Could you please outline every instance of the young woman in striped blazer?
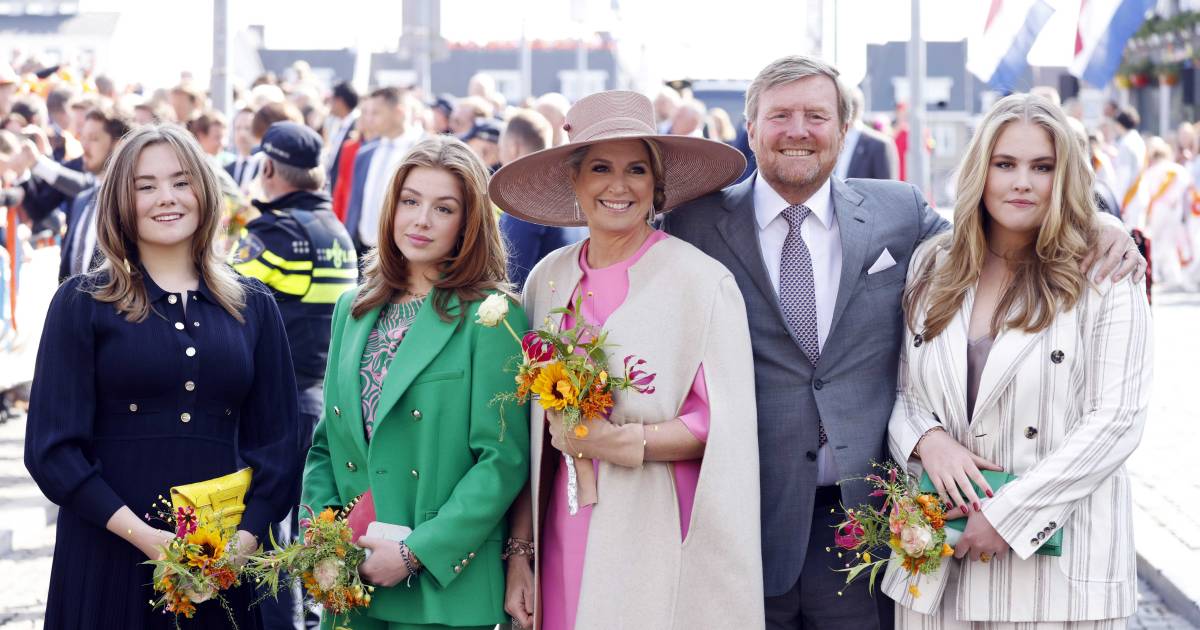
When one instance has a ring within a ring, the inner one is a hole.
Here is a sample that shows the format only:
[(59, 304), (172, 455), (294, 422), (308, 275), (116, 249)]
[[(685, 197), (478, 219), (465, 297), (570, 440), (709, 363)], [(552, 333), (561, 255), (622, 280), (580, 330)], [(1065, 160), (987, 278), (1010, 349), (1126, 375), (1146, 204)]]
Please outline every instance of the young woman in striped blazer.
[[(897, 603), (898, 629), (1021, 628), (1122, 628), (1136, 607), (1136, 577), (1129, 480), (1123, 464), (1139, 442), (1147, 411), (1151, 365), (1151, 321), (1145, 293), (1128, 278), (1118, 281), (1081, 271), (1095, 246), (1096, 214), (1091, 191), (1093, 176), (1060, 108), (1041, 97), (1019, 94), (1000, 100), (983, 120), (961, 167), (953, 231), (925, 243), (915, 252), (904, 302), (908, 335), (902, 351), (898, 396), (889, 427), (891, 455), (917, 473), (927, 472), (954, 513), (968, 521), (954, 558), (914, 586), (906, 571), (891, 566), (883, 588)], [(979, 470), (1003, 470), (1017, 477), (1002, 487), (989, 487)], [(1035, 553), (1060, 529), (1063, 535), (1060, 557)]]

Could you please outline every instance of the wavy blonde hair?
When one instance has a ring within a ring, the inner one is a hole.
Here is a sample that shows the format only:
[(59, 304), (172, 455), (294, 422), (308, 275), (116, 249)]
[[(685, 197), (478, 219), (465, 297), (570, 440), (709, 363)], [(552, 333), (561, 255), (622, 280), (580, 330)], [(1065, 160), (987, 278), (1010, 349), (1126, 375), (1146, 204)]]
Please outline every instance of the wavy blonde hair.
[(463, 194), (464, 213), (458, 241), (447, 257), (438, 263), (439, 278), (434, 284), (433, 304), (440, 318), (447, 322), (467, 314), (449, 312), (449, 298), (454, 293), (462, 303), (482, 299), (487, 291), (496, 290), (509, 294), (505, 250), (487, 190), (488, 175), (484, 165), (463, 142), (451, 136), (436, 136), (420, 142), (410, 150), (389, 182), (378, 229), (378, 246), (364, 257), (364, 282), (353, 302), (351, 313), (354, 318), (360, 318), (372, 309), (389, 302), (397, 291), (408, 288), (408, 264), (396, 243), (394, 235), (396, 209), (405, 180), (413, 168), (424, 167), (447, 171), (459, 181)]
[[(990, 220), (983, 199), (992, 156), (1001, 131), (1012, 122), (1032, 123), (1045, 130), (1054, 147), (1055, 165), (1049, 207), (1033, 244), (1017, 263), (1013, 278), (1004, 291), (991, 321), (992, 336), (1009, 327), (1031, 333), (1047, 328), (1059, 312), (1071, 309), (1084, 291), (1087, 280), (1079, 264), (1095, 241), (1094, 229), (1095, 213), (1092, 173), (1085, 154), (1072, 134), (1061, 108), (1040, 96), (1016, 93), (998, 101), (984, 119), (970, 143), (961, 165), (952, 232), (938, 236), (935, 248), (906, 291), (903, 303), (909, 327), (916, 329), (918, 311), (926, 307), (922, 334), (927, 340), (936, 337), (954, 319), (969, 289), (977, 284), (988, 250), (987, 231)], [(949, 254), (938, 264), (938, 252), (947, 250)]]
[(222, 307), (239, 322), (244, 322), (245, 290), (234, 270), (226, 264), (216, 248), (217, 234), (223, 208), (218, 182), (200, 146), (191, 134), (175, 123), (147, 125), (133, 130), (122, 139), (109, 161), (104, 179), (97, 193), (97, 246), (106, 259), (93, 277), (89, 290), (97, 301), (110, 303), (131, 322), (143, 322), (151, 310), (141, 268), (138, 247), (138, 221), (135, 192), (136, 167), (142, 151), (152, 145), (165, 144), (174, 151), (197, 200), (198, 225), (191, 242), (192, 261), (206, 285)]

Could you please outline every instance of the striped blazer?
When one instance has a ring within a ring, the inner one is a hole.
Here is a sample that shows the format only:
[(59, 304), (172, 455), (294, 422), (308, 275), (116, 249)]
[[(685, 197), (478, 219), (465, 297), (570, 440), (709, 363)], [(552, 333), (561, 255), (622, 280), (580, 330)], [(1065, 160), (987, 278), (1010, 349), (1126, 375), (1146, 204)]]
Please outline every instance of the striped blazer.
[[(925, 614), (939, 610), (948, 579), (957, 579), (956, 611), (958, 620), (1022, 622), (1091, 620), (1130, 616), (1136, 608), (1136, 567), (1129, 478), (1123, 464), (1140, 442), (1147, 411), (1152, 360), (1151, 319), (1145, 292), (1128, 280), (1090, 285), (1072, 310), (1060, 313), (1048, 328), (1033, 334), (1009, 329), (998, 334), (982, 372), (973, 418), (966, 413), (966, 363), (969, 319), (976, 291), (970, 289), (957, 315), (940, 335), (927, 341), (919, 337), (923, 316), (907, 333), (899, 367), (898, 394), (889, 425), (889, 448), (894, 459), (920, 475), (920, 462), (909, 458), (921, 434), (939, 424), (963, 445), (1019, 477), (983, 501), (982, 513), (1013, 550), (988, 563), (950, 559), (933, 575), (921, 576), (915, 597), (908, 588), (914, 581), (895, 563), (889, 564), (883, 591), (903, 606)], [(933, 239), (919, 247), (909, 268), (910, 284), (930, 254), (941, 265), (949, 251), (938, 247), (945, 239)], [(1062, 557), (1034, 555), (1041, 544), (1057, 529), (1064, 530)], [(947, 572), (953, 562), (960, 570)]]

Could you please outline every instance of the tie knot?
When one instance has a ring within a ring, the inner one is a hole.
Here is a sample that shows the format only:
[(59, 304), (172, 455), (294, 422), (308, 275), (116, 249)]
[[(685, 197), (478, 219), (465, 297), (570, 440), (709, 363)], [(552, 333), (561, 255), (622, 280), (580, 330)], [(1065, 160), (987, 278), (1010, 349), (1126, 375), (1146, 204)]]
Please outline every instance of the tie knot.
[(797, 204), (786, 207), (782, 213), (786, 221), (788, 222), (791, 229), (797, 229), (811, 212), (811, 209), (801, 204)]

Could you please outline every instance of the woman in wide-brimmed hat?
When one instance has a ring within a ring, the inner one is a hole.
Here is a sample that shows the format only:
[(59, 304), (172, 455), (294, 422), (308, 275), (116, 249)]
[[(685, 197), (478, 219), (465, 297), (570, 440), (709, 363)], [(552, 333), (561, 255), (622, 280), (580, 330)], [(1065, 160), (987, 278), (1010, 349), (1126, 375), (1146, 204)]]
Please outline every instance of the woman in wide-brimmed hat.
[[(618, 347), (608, 371), (623, 374), (622, 355), (637, 354), (657, 375), (653, 394), (618, 394), (608, 419), (586, 421), (587, 435), (565, 434), (560, 420), (531, 405), (531, 484), (512, 509), (506, 608), (518, 625), (549, 630), (607, 628), (750, 628), (763, 626), (756, 424), (752, 355), (744, 304), (731, 272), (695, 248), (654, 228), (654, 216), (730, 183), (744, 170), (745, 160), (734, 148), (699, 138), (656, 135), (651, 102), (635, 92), (610, 91), (583, 98), (569, 111), (566, 126), (571, 143), (525, 156), (496, 173), (489, 188), (492, 199), (509, 214), (544, 225), (589, 227), (590, 239), (551, 253), (530, 273), (524, 296), (525, 309), (534, 323), (570, 316), (552, 315), (552, 310), (582, 298), (581, 317), (608, 332), (607, 342)], [(564, 452), (576, 457), (577, 505), (569, 506)]]

